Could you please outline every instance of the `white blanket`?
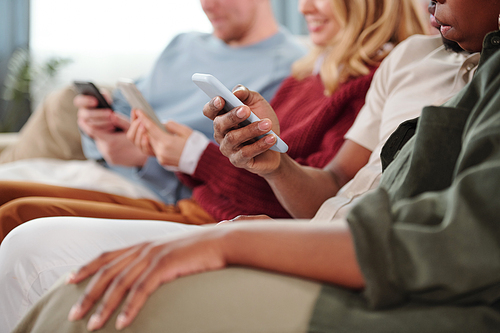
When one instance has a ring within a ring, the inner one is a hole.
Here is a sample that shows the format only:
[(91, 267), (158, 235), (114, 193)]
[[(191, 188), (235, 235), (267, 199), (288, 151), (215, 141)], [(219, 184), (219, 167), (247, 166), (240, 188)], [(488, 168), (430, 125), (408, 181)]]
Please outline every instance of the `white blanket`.
[(38, 182), (53, 185), (92, 190), (115, 194), (135, 198), (147, 198), (161, 201), (155, 194), (144, 186), (130, 181), (123, 177), (107, 169), (93, 161), (65, 161), (54, 159), (38, 158), (17, 161), (0, 165), (0, 180), (10, 180)]

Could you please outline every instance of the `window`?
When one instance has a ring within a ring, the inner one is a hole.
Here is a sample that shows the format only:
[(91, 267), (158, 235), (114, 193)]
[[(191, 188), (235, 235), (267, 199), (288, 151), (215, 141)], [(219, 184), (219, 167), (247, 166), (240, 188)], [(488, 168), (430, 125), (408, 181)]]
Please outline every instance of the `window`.
[(307, 28), (304, 19), (302, 15), (298, 10), (298, 6), (299, 0), (272, 0), (274, 11), (276, 17), (280, 23), (288, 28), (292, 33), (297, 34), (307, 34)]
[[(75, 79), (87, 79), (102, 84), (113, 85), (117, 79), (123, 77), (136, 78), (147, 73), (162, 50), (175, 35), (181, 32), (193, 30), (209, 32), (212, 27), (202, 10), (199, 0), (168, 1), (148, 0), (88, 0), (83, 3), (65, 0), (31, 0), (30, 39), (30, 50), (36, 62), (42, 62), (50, 57), (62, 57), (72, 59), (72, 63), (63, 68), (52, 86), (32, 89), (34, 93), (33, 106), (38, 105), (40, 99), (50, 90), (66, 85)], [(302, 17), (297, 10), (298, 0), (272, 0), (277, 18), (294, 33), (305, 32)]]
[(99, 83), (112, 84), (120, 77), (136, 77), (146, 73), (156, 58), (173, 36), (180, 32), (189, 30), (210, 31), (211, 27), (202, 10), (198, 0), (169, 1), (147, 0), (88, 0), (83, 3), (65, 0), (32, 0), (31, 13), (31, 50), (34, 57), (40, 61), (52, 56), (69, 57), (74, 61), (61, 72), (60, 81), (67, 84), (74, 79), (91, 79)]

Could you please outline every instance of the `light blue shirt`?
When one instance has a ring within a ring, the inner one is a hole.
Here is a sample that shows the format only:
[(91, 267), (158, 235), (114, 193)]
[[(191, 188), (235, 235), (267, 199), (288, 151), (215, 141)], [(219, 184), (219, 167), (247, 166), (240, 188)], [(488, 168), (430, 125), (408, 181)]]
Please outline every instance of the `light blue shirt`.
[[(174, 38), (160, 56), (150, 74), (136, 82), (137, 86), (151, 105), (162, 122), (172, 120), (186, 125), (213, 139), (213, 122), (203, 115), (202, 108), (210, 99), (190, 79), (195, 72), (212, 74), (230, 89), (238, 84), (242, 84), (253, 90), (260, 92), (269, 102), (276, 92), (283, 79), (289, 75), (292, 63), (305, 54), (306, 49), (294, 36), (282, 28), (278, 33), (259, 43), (244, 47), (231, 47), (211, 34), (194, 32), (181, 34)], [(136, 168), (108, 166), (112, 169), (131, 180), (139, 182), (154, 191), (166, 203), (174, 203), (180, 199), (190, 197), (192, 192), (178, 180), (174, 173), (166, 170), (153, 158), (149, 158), (146, 164), (140, 170)], [(97, 160), (102, 158), (93, 140), (83, 134), (82, 139), (83, 150), (87, 158)], [(130, 108), (120, 93), (115, 91), (113, 105), (114, 111), (130, 116)]]

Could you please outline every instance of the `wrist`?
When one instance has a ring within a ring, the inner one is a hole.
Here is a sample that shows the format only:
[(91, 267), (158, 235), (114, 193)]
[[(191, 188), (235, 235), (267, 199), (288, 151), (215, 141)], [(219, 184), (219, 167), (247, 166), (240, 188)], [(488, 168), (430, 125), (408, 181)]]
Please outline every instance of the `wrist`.
[(241, 260), (241, 254), (240, 252), (243, 247), (241, 245), (243, 244), (242, 233), (238, 224), (228, 223), (212, 229), (217, 229), (218, 234), (217, 236), (219, 249), (226, 265), (232, 265), (239, 264)]
[(210, 141), (205, 135), (198, 131), (193, 131), (186, 141), (182, 152), (179, 161), (179, 169), (180, 171), (189, 175), (193, 175), (197, 167), (198, 163), (200, 159), (210, 142)]
[(279, 153), (279, 159), (276, 167), (275, 168), (271, 168), (260, 173), (257, 174), (267, 181), (274, 181), (282, 178), (286, 176), (290, 166), (290, 159), (288, 155), (283, 153)]
[(202, 231), (201, 237), (204, 241), (208, 242), (208, 249), (214, 253), (217, 253), (217, 257), (221, 260), (224, 267), (229, 265), (233, 263), (232, 260), (235, 251), (233, 239), (234, 238), (233, 234), (234, 232), (233, 228), (229, 227), (215, 227), (213, 228), (206, 228), (206, 230)]
[(145, 155), (143, 156), (136, 161), (136, 167), (140, 170), (146, 165), (149, 158), (147, 158), (149, 157)]

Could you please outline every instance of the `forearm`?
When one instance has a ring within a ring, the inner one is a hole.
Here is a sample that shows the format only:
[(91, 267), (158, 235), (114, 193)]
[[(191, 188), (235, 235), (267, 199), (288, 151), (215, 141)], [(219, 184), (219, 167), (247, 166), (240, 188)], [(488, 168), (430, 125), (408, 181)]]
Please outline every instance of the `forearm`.
[[(351, 234), (346, 224), (314, 224), (299, 222), (284, 222), (268, 223), (252, 222), (250, 223), (236, 223), (229, 225), (222, 242), (222, 250), (228, 265), (240, 265), (253, 267), (288, 274), (335, 284), (350, 288), (359, 289), (364, 286), (364, 280), (357, 262)], [(226, 227), (220, 226), (221, 229)]]
[(322, 169), (308, 167), (300, 165), (287, 155), (282, 154), (280, 166), (276, 171), (271, 174), (265, 175), (264, 177), (273, 190), (276, 196), (285, 209), (295, 218), (312, 218), (316, 213), (323, 202), (337, 193), (340, 188), (340, 186), (333, 173)]

